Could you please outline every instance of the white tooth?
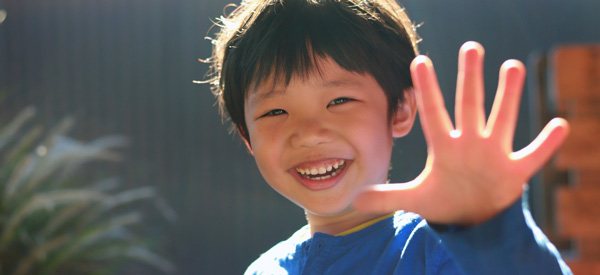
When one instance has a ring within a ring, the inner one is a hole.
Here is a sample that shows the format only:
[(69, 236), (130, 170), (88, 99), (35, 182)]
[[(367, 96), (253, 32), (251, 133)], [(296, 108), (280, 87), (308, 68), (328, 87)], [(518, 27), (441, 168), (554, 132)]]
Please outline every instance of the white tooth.
[(341, 160), (340, 162), (340, 166), (344, 165), (345, 164), (345, 160)]
[(316, 168), (312, 168), (310, 172), (311, 175), (317, 175), (318, 174), (318, 170)]
[(327, 179), (331, 178), (331, 175), (329, 175), (321, 177), (321, 179)]
[(333, 169), (332, 165), (330, 165), (327, 167), (327, 171), (331, 171)]
[(333, 172), (331, 175), (332, 177), (337, 175), (337, 172)]
[(323, 174), (327, 172), (327, 171), (325, 167), (320, 167), (319, 170), (319, 174)]
[(334, 169), (337, 169), (339, 167), (338, 163), (335, 163), (333, 166)]

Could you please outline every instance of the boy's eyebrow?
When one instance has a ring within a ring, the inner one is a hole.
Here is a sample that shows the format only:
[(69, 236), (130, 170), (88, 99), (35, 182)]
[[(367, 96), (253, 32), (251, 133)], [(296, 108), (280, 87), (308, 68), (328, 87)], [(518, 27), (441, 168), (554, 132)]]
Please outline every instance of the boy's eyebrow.
[(320, 83), (319, 84), (318, 86), (325, 88), (334, 87), (339, 87), (358, 86), (362, 86), (360, 82), (352, 78), (346, 77), (342, 78), (330, 80), (327, 80)]
[[(346, 87), (351, 87), (362, 86), (362, 83), (350, 77), (342, 77), (329, 80), (324, 80), (318, 83), (313, 87), (318, 88)], [(250, 93), (249, 101), (249, 105), (257, 104), (256, 103), (276, 96), (285, 94), (286, 89), (274, 88), (267, 91), (263, 90), (259, 90), (255, 92)]]
[(256, 104), (256, 103), (276, 96), (279, 95), (285, 94), (285, 89), (281, 89), (275, 88), (267, 91), (261, 90), (263, 91), (258, 91), (251, 93), (250, 92), (249, 101), (249, 105), (251, 105)]

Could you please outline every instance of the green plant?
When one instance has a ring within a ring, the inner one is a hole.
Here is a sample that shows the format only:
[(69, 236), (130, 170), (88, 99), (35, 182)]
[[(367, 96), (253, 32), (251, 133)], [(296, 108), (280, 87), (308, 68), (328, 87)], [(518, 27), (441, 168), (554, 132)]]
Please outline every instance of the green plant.
[(100, 274), (116, 272), (121, 264), (134, 260), (146, 263), (166, 273), (171, 273), (174, 269), (171, 263), (151, 251), (145, 241), (135, 236), (131, 229), (140, 223), (142, 217), (141, 212), (133, 207), (139, 202), (156, 197), (154, 189), (146, 186), (124, 191), (116, 178), (100, 178), (89, 168), (100, 164), (120, 160), (120, 155), (114, 150), (125, 145), (126, 141), (122, 136), (107, 136), (85, 143), (68, 138), (65, 134), (73, 124), (72, 118), (65, 118), (56, 127), (49, 129), (34, 124), (35, 109), (30, 107), (24, 110), (6, 126), (0, 129), (0, 274)]

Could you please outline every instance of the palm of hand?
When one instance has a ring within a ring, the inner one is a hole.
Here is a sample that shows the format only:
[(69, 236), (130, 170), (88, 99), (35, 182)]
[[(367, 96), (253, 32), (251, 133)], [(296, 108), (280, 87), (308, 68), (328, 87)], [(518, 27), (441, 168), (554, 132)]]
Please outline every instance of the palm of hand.
[(483, 48), (475, 42), (466, 42), (459, 52), (459, 69), (455, 111), (456, 125), (455, 129), (446, 110), (431, 61), (422, 55), (418, 57), (411, 63), (411, 68), (422, 125), (428, 147), (428, 159), (423, 172), (413, 181), (402, 184), (384, 184), (372, 186), (357, 196), (354, 205), (359, 210), (369, 212), (391, 212), (400, 209), (417, 213), (430, 222), (470, 225), (482, 222), (494, 216), (512, 204), (521, 196), (523, 184), (541, 167), (564, 140), (568, 132), (568, 122), (559, 118), (552, 120), (528, 146), (517, 152), (511, 151), (525, 71), (523, 64), (514, 60), (506, 61), (501, 68), (497, 93), (489, 119), (486, 124), (483, 103)]

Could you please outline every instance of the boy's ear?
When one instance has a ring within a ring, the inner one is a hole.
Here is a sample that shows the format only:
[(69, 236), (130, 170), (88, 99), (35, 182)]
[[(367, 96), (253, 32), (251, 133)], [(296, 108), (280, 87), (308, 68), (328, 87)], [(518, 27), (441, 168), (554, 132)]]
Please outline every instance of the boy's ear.
[(405, 98), (404, 102), (400, 103), (396, 112), (393, 116), (391, 125), (392, 133), (394, 138), (398, 138), (406, 136), (411, 130), (415, 120), (417, 108), (416, 100), (413, 88), (409, 88), (404, 91), (404, 96)]
[(252, 156), (253, 154), (253, 152), (250, 144), (248, 140), (242, 136), (240, 134), (240, 136), (244, 142), (248, 151)]
[[(253, 154), (253, 153), (249, 139), (249, 135), (246, 134), (246, 130), (242, 127), (240, 125), (236, 125), (235, 129), (238, 135), (244, 142), (248, 151), (252, 156)], [(245, 137), (247, 136), (248, 138)]]

